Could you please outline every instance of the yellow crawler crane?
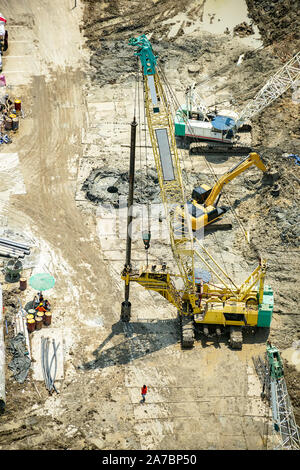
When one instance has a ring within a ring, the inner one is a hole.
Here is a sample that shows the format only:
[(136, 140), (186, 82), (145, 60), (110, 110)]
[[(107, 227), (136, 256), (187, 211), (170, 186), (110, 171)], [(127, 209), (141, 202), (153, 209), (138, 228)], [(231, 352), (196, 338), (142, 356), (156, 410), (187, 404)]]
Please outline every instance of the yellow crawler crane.
[[(156, 68), (156, 58), (153, 53), (151, 45), (146, 36), (142, 35), (129, 41), (129, 44), (135, 46), (135, 53), (140, 57), (143, 69), (146, 114), (149, 132), (152, 145), (170, 239), (171, 249), (180, 274), (171, 273), (166, 265), (160, 267), (146, 266), (134, 271), (130, 263), (126, 264), (121, 276), (125, 283), (125, 293), (131, 282), (136, 282), (146, 289), (156, 291), (177, 308), (181, 327), (181, 341), (183, 349), (193, 347), (195, 323), (207, 328), (210, 324), (215, 327), (218, 335), (222, 328), (230, 328), (231, 346), (239, 349), (242, 345), (241, 327), (246, 326), (259, 326), (266, 327), (270, 325), (273, 309), (273, 296), (270, 288), (264, 288), (265, 262), (261, 261), (259, 265), (244, 283), (239, 288), (194, 236), (188, 214), (185, 194), (169, 105)], [(217, 286), (210, 283), (210, 272), (222, 283)], [(184, 208), (184, 217), (180, 218), (175, 212), (179, 204)], [(195, 266), (195, 259), (208, 268), (209, 272), (201, 270)], [(129, 321), (130, 315), (123, 315), (123, 321)], [(201, 252), (194, 247), (198, 243)]]

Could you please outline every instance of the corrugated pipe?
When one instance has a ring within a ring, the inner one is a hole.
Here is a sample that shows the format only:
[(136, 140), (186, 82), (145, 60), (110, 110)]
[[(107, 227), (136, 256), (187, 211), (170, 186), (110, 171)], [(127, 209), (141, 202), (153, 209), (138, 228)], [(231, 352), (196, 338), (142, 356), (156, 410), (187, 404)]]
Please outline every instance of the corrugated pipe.
[(4, 324), (3, 307), (2, 288), (0, 284), (0, 413), (4, 411), (5, 407), (6, 398), (5, 395), (5, 353), (4, 332)]
[[(51, 388), (55, 390), (56, 393), (59, 393), (58, 392), (54, 384), (56, 378), (57, 368), (57, 354), (56, 354), (60, 343), (57, 344), (57, 346), (55, 346), (55, 341), (56, 340), (52, 339), (53, 349), (53, 355), (50, 363), (49, 372), (51, 380), (50, 383)], [(55, 361), (55, 368), (54, 373), (52, 378), (51, 376), (51, 369), (53, 361), (54, 359)]]

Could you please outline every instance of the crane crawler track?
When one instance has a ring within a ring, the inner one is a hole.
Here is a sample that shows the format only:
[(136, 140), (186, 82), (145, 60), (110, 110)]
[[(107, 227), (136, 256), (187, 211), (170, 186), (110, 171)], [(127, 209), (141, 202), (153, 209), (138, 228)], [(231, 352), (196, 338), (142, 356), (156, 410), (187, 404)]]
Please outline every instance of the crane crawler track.
[(230, 327), (230, 344), (232, 349), (242, 349), (243, 340), (242, 329), (239, 327), (232, 327), (234, 326)]
[(180, 331), (181, 343), (182, 349), (189, 349), (193, 348), (195, 339), (194, 326), (194, 324), (193, 317), (189, 316), (185, 316), (179, 313)]
[(235, 155), (246, 155), (253, 151), (252, 150), (251, 147), (244, 146), (240, 146), (221, 144), (220, 145), (214, 144), (192, 142), (189, 149), (191, 154), (201, 154), (202, 152), (214, 154), (219, 153), (223, 154), (225, 153)]

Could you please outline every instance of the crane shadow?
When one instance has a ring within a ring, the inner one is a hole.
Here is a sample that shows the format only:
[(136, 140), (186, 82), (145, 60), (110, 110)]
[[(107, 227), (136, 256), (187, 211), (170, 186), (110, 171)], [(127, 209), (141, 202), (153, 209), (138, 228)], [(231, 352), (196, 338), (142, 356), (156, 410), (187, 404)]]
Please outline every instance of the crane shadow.
[[(125, 323), (120, 321), (112, 325), (112, 329), (110, 333), (100, 345), (92, 352), (95, 358), (78, 366), (80, 370), (89, 370), (102, 369), (116, 365), (125, 365), (152, 353), (166, 348), (171, 345), (179, 343), (180, 337), (179, 323), (177, 318), (162, 320), (155, 320)], [(223, 334), (220, 338), (212, 337), (206, 337), (196, 330), (195, 333), (195, 342), (201, 342), (202, 348), (213, 346), (218, 350), (222, 344), (228, 344), (228, 337)], [(262, 328), (254, 335), (244, 334), (244, 343), (249, 344), (266, 342), (270, 330)], [(122, 340), (106, 349), (105, 348), (108, 344), (118, 337)]]
[[(112, 329), (110, 334), (105, 339), (93, 352), (95, 359), (84, 363), (78, 368), (85, 370), (101, 369), (117, 365), (123, 365), (128, 364), (135, 360), (179, 342), (179, 327), (178, 318), (164, 320), (155, 320), (136, 322), (125, 323), (120, 321), (112, 325)], [(119, 336), (124, 339), (107, 349), (103, 349), (113, 340)]]

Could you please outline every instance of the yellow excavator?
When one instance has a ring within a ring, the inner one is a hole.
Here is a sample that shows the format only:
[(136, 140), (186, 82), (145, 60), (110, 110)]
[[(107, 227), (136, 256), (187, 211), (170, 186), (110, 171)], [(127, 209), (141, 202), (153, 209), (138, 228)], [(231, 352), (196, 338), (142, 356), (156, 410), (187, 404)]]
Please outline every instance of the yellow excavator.
[[(187, 202), (187, 211), (190, 218), (193, 231), (198, 230), (214, 222), (227, 212), (228, 208), (224, 207), (225, 206), (219, 207), (217, 206), (220, 196), (221, 191), (226, 184), (253, 165), (255, 165), (264, 172), (267, 170), (264, 164), (257, 153), (253, 152), (223, 175), (212, 188), (203, 183), (201, 186), (194, 188), (191, 201)], [(176, 215), (184, 221), (185, 215), (184, 206), (178, 206), (176, 209)]]

